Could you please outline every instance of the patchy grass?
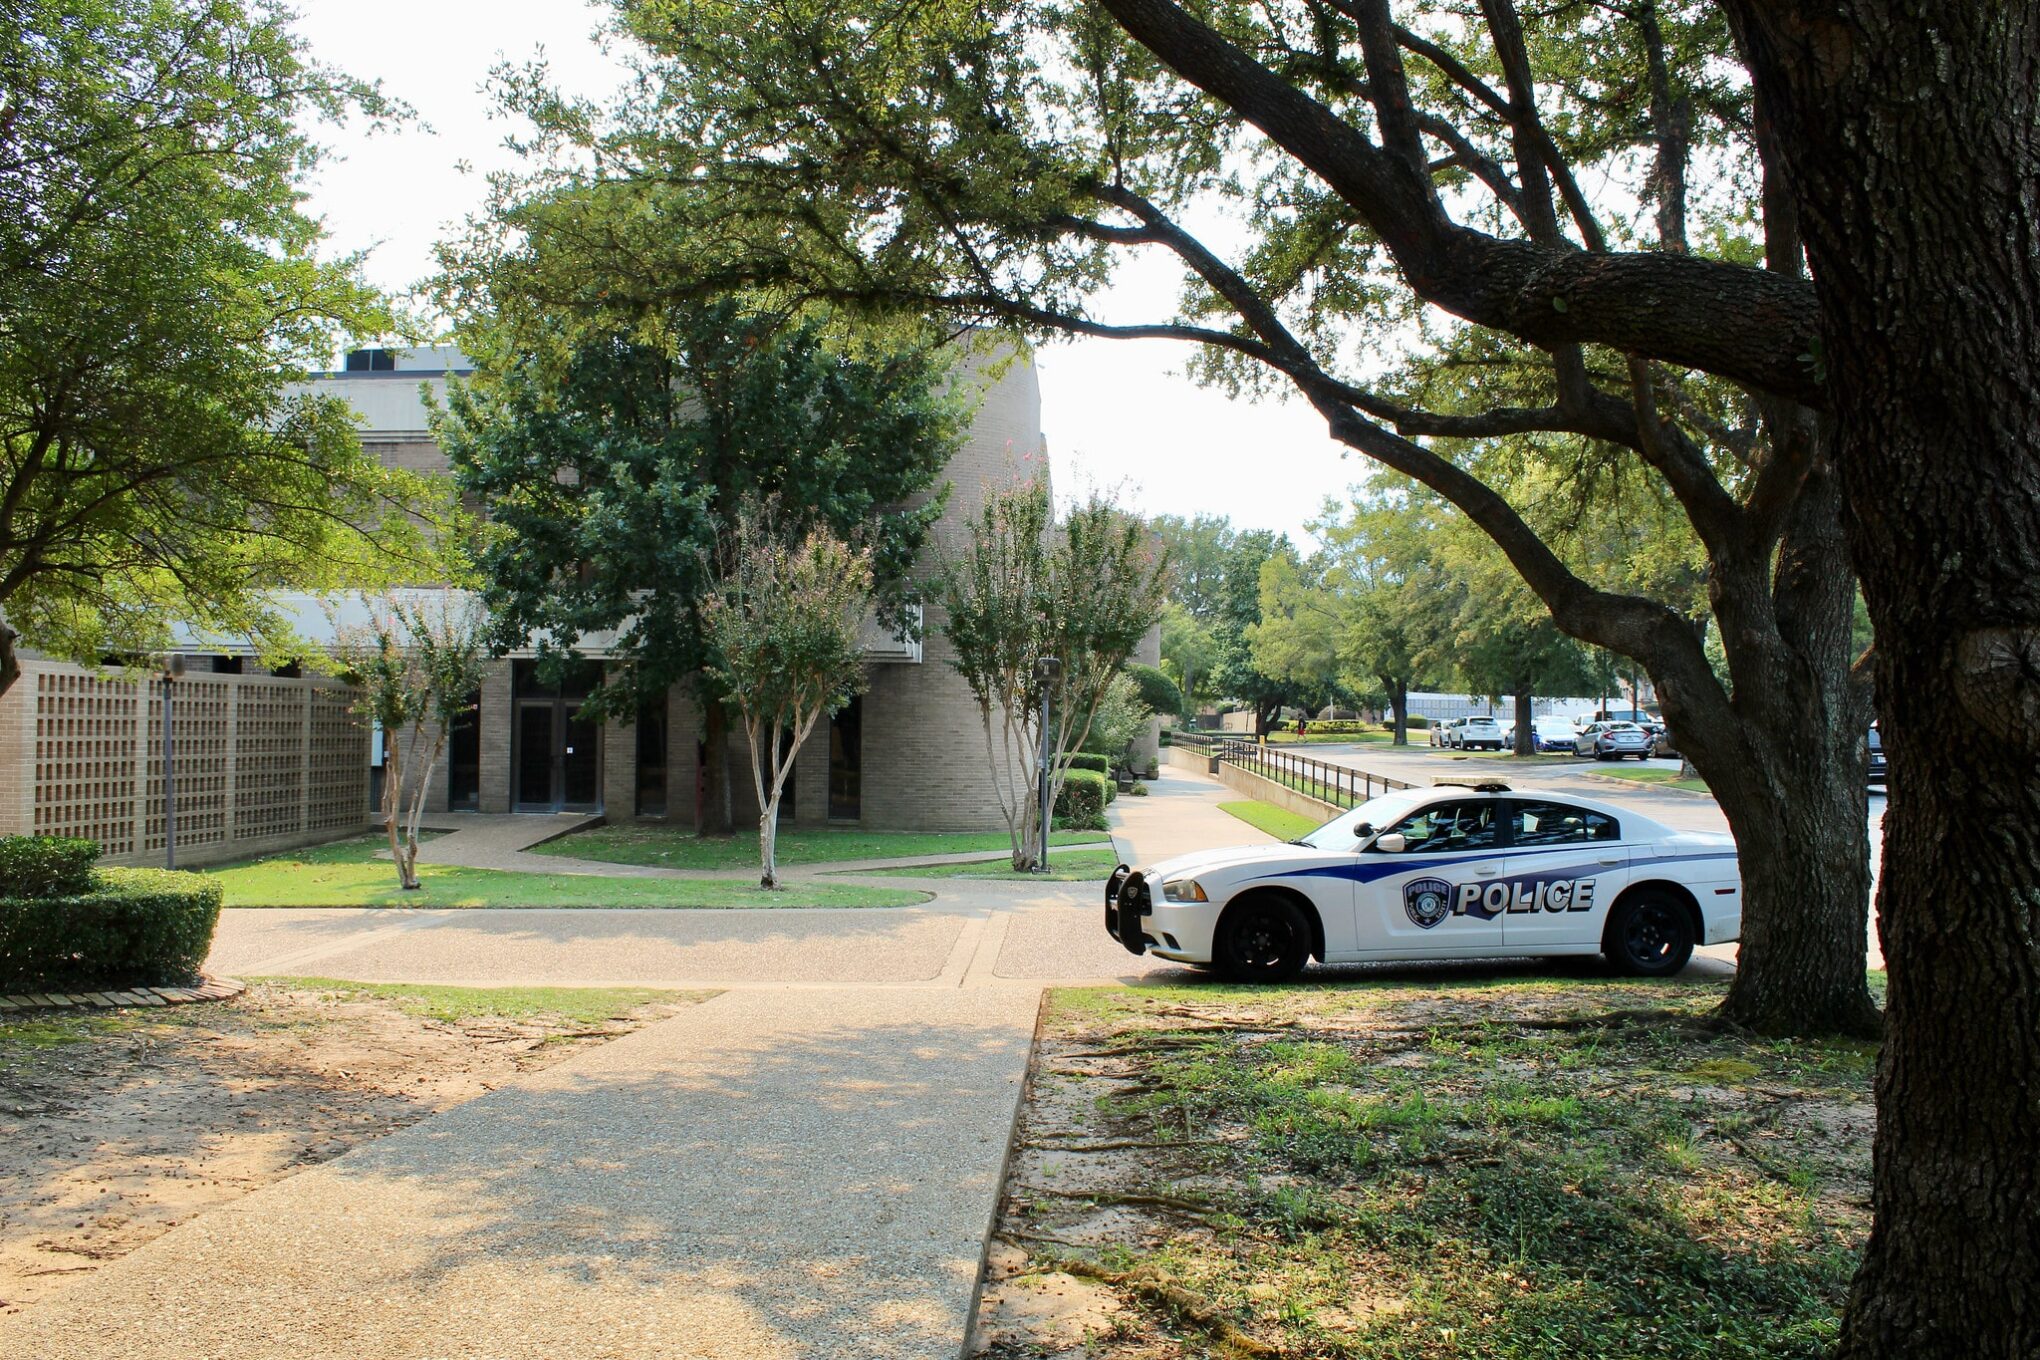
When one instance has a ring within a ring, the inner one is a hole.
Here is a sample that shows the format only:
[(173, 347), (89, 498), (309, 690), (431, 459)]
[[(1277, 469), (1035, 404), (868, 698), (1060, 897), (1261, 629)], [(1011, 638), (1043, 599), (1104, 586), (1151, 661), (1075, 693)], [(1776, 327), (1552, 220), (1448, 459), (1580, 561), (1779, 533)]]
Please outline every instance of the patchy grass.
[(1846, 1289), (1867, 1232), (1872, 1044), (1759, 1040), (1713, 1028), (1706, 1019), (1725, 986), (1716, 979), (1641, 984), (1564, 976), (1263, 988), (1213, 987), (1068, 990), (1052, 994), (999, 1233), (1008, 1263), (987, 1304), (995, 1357), (1029, 1356), (1028, 1314), (1001, 1301), (1027, 1283), (1110, 1296), (1116, 1354), (1248, 1354), (1404, 1360), (1823, 1356), (1832, 1345)]
[(1225, 801), (1218, 805), (1221, 810), (1279, 840), (1290, 841), (1299, 838), (1323, 824), (1321, 820), (1302, 815), (1259, 800)]
[(1326, 733), (1308, 732), (1302, 735), (1292, 732), (1277, 732), (1268, 735), (1268, 743), (1272, 745), (1344, 745), (1348, 744), (1387, 745), (1392, 744), (1393, 736), (1390, 730), (1382, 728), (1358, 733)]
[(898, 877), (955, 879), (1018, 882), (1088, 881), (1105, 879), (1120, 861), (1115, 850), (1105, 849), (1076, 849), (1050, 854), (1051, 873), (1045, 874), (1012, 871), (1009, 857), (991, 861), (919, 866), (901, 869), (864, 871), (876, 875)]
[(600, 908), (856, 908), (909, 906), (929, 899), (927, 894), (908, 889), (870, 885), (795, 884), (774, 893), (742, 881), (598, 877), (585, 874), (541, 874), (420, 864), (421, 889), (409, 893), (398, 887), (391, 863), (373, 858), (380, 841), (366, 837), (247, 861), (210, 871), (223, 883), (227, 907)]
[(534, 1021), (542, 1019), (597, 1026), (628, 1017), (648, 1006), (697, 1004), (719, 994), (712, 990), (683, 991), (645, 988), (499, 987), (483, 988), (422, 984), (365, 983), (318, 977), (273, 977), (265, 982), (338, 1000), (372, 1000), (388, 1002), (406, 1014), (453, 1025), (480, 1020)]
[[(534, 848), (534, 853), (614, 863), (692, 870), (737, 870), (757, 867), (759, 854), (756, 833), (719, 837), (698, 837), (690, 830), (665, 824), (625, 822), (595, 826)], [(886, 859), (1011, 849), (1007, 833), (921, 833), (870, 831), (848, 828), (787, 828), (778, 833), (775, 856), (781, 868), (866, 859)], [(1102, 832), (1053, 832), (1051, 845), (1093, 843), (1105, 839)]]
[(1612, 778), (1617, 778), (1651, 786), (1666, 787), (1705, 794), (1710, 791), (1704, 780), (1696, 778), (1679, 778), (1677, 772), (1646, 766), (1631, 767), (1617, 763), (1609, 763), (1606, 768), (1594, 768), (1590, 772)]

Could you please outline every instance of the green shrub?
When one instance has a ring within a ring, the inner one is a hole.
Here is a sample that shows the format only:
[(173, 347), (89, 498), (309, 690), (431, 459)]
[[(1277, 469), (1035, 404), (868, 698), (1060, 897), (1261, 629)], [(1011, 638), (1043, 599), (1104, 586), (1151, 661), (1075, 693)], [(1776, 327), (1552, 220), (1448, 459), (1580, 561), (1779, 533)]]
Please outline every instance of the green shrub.
[(1123, 669), (1136, 685), (1141, 703), (1154, 714), (1168, 716), (1182, 713), (1185, 707), (1183, 694), (1178, 684), (1160, 669), (1138, 663), (1129, 663)]
[(1147, 784), (1143, 782), (1136, 782), (1131, 786), (1130, 793), (1132, 796), (1141, 797), (1148, 796), (1150, 791)]
[(10, 835), (0, 838), (0, 893), (12, 898), (35, 899), (75, 895), (91, 891), (93, 866), (100, 853), (99, 844), (91, 839)]
[(1103, 809), (1116, 792), (1108, 776), (1087, 770), (1073, 768), (1066, 777), (1055, 804), (1055, 824), (1059, 829), (1076, 830), (1108, 830)]
[(222, 885), (215, 879), (157, 869), (112, 868), (95, 871), (85, 892), (46, 898), (0, 897), (0, 989), (46, 990), (51, 987), (124, 986), (187, 983), (196, 977), (210, 947), (222, 903)]
[(1064, 761), (1068, 768), (1074, 771), (1088, 771), (1108, 776), (1111, 772), (1112, 764), (1111, 758), (1107, 755), (1078, 752), (1064, 755)]

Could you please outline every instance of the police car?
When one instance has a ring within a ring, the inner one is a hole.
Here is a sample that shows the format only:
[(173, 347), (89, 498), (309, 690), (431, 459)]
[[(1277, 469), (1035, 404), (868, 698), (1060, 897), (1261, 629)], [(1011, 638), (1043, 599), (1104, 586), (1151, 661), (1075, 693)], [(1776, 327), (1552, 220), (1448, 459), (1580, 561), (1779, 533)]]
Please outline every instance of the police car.
[(1603, 954), (1622, 972), (1663, 977), (1683, 969), (1696, 945), (1738, 940), (1742, 910), (1736, 847), (1728, 835), (1676, 830), (1628, 811), (1568, 795), (1483, 783), (1395, 791), (1367, 801), (1292, 843), (1203, 851), (1140, 868), (1119, 865), (1106, 884), (1106, 929), (1124, 948), (1255, 982), (1297, 976), (1309, 961), (1354, 962)]

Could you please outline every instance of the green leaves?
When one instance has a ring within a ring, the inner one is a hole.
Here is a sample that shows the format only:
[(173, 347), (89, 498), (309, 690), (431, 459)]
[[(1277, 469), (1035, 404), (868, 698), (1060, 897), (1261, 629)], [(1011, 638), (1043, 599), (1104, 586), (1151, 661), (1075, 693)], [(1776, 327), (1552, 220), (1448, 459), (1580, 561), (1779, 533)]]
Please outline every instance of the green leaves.
[[(949, 355), (927, 346), (867, 343), (853, 353), (831, 338), (819, 318), (791, 323), (728, 302), (668, 306), (621, 333), (604, 310), (564, 304), (545, 316), (519, 310), (470, 323), (480, 367), (475, 381), (453, 389), (438, 428), (461, 490), (485, 507), (492, 521), (477, 554), (500, 645), (538, 638), (544, 655), (562, 656), (587, 634), (616, 630), (615, 649), (634, 664), (613, 668), (594, 698), (597, 709), (623, 718), (676, 682), (702, 687), (716, 658), (698, 613), (720, 532), (737, 521), (742, 506), (772, 498), (802, 522), (867, 547), (881, 621), (899, 623), (926, 531), (942, 507), (938, 479), (962, 437), (966, 408), (948, 386)], [(546, 259), (575, 250), (570, 240), (545, 238), (529, 248)]]
[(318, 259), (319, 225), (300, 208), (301, 179), (319, 158), (298, 122), (357, 108), (375, 118), (396, 112), (377, 92), (307, 62), (277, 9), (222, 0), (26, 0), (0, 29), (0, 608), (33, 647), (82, 659), (162, 645), (171, 620), (275, 642), (284, 629), (263, 602), (265, 589), (372, 585), (391, 576), (430, 577), (428, 543), (407, 510), (434, 511), (425, 486), (364, 454), (345, 407), (306, 395), (295, 380), (325, 363), (340, 332), (373, 336), (393, 325), (386, 304), (360, 282), (351, 263)]

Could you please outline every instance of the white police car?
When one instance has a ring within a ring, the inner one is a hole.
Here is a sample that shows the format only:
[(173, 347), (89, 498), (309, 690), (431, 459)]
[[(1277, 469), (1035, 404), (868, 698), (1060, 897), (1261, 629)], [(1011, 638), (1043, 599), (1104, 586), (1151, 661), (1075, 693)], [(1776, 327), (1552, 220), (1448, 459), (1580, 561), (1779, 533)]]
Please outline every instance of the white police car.
[(1736, 847), (1729, 835), (1681, 831), (1598, 802), (1495, 783), (1402, 790), (1371, 799), (1293, 843), (1212, 850), (1113, 873), (1106, 889), (1106, 929), (1128, 949), (1254, 981), (1292, 978), (1311, 960), (1346, 962), (1605, 954), (1618, 969), (1641, 976), (1666, 976), (1683, 969), (1695, 946), (1739, 939), (1742, 904)]

